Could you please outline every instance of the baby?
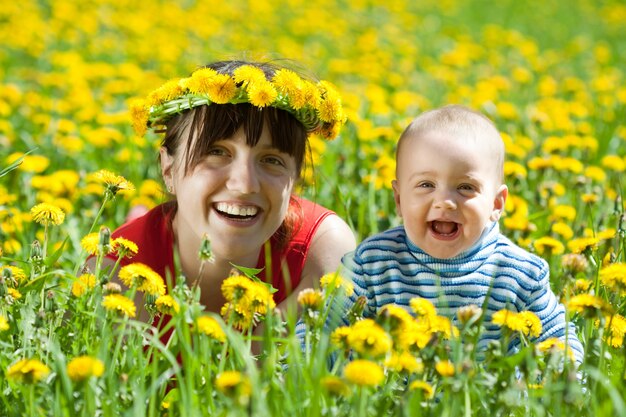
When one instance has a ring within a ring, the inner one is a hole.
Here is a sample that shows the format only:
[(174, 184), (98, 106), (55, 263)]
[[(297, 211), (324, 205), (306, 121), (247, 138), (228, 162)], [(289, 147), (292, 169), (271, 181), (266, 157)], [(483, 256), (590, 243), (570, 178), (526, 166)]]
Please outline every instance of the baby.
[(353, 280), (355, 293), (346, 300), (345, 311), (351, 307), (359, 296), (367, 298), (363, 316), (372, 317), (386, 304), (395, 304), (409, 309), (409, 301), (415, 297), (425, 298), (434, 304), (439, 314), (452, 318), (460, 307), (471, 305), (486, 306), (483, 332), (477, 346), (480, 351), (492, 340), (500, 340), (500, 327), (492, 322), (492, 314), (502, 309), (533, 312), (541, 320), (542, 331), (536, 341), (555, 337), (568, 342), (577, 363), (582, 362), (583, 348), (576, 336), (575, 327), (566, 322), (564, 309), (550, 289), (548, 265), (544, 260), (520, 248), (499, 232), (498, 221), (504, 209), (508, 191), (503, 179), (504, 144), (494, 124), (485, 116), (462, 106), (451, 105), (424, 113), (412, 121), (401, 136), (397, 146), (396, 178), (392, 183), (397, 210), (404, 224), (368, 238), (342, 259), (344, 276)]

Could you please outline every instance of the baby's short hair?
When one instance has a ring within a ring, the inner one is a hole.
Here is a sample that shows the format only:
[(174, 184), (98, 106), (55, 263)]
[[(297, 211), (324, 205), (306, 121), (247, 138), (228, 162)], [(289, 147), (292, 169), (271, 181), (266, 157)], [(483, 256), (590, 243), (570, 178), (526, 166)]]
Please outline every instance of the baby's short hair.
[(401, 135), (396, 148), (396, 161), (403, 143), (409, 138), (418, 138), (432, 131), (447, 133), (455, 137), (473, 141), (478, 146), (487, 146), (494, 153), (496, 165), (502, 181), (505, 150), (502, 138), (494, 123), (482, 113), (461, 105), (452, 104), (425, 112), (414, 118)]

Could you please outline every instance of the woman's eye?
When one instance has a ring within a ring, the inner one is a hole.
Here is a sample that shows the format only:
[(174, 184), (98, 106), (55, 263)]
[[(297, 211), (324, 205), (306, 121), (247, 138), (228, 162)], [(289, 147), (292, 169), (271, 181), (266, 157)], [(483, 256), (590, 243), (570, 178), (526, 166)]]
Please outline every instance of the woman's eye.
[(267, 156), (262, 159), (262, 161), (265, 163), (278, 166), (285, 166), (285, 164), (281, 158), (273, 156)]
[(208, 156), (222, 156), (227, 155), (227, 154), (226, 150), (220, 147), (213, 147), (208, 150), (207, 153)]

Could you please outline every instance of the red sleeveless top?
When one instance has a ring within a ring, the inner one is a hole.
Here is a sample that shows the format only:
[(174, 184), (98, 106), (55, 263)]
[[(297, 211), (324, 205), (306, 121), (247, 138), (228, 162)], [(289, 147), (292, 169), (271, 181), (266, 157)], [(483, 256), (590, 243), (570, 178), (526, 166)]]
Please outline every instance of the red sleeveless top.
[[(271, 237), (269, 241), (271, 252), (271, 275), (266, 272), (265, 249), (261, 248), (256, 267), (263, 270), (259, 275), (260, 279), (271, 283), (278, 291), (274, 293), (274, 300), (277, 304), (284, 300), (300, 282), (304, 266), (313, 237), (322, 221), (334, 212), (312, 202), (298, 197), (292, 197), (290, 202), (289, 215), (294, 218), (291, 236), (288, 241), (280, 245), (278, 233)], [(119, 265), (124, 266), (131, 263), (140, 262), (150, 267), (158, 273), (165, 279), (169, 275), (173, 280), (176, 275), (173, 252), (174, 244), (174, 238), (171, 223), (173, 205), (166, 203), (154, 208), (142, 216), (121, 226), (112, 233), (112, 238), (122, 237), (136, 243), (138, 247), (138, 253), (130, 259), (122, 259)], [(106, 257), (116, 260), (115, 254), (110, 254)]]

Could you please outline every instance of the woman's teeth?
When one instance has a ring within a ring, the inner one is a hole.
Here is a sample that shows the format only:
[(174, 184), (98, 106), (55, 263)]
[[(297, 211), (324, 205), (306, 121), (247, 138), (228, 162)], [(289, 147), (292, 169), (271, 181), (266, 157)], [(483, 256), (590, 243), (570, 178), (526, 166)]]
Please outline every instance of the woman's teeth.
[(258, 207), (254, 206), (247, 206), (237, 205), (220, 202), (221, 203), (216, 203), (215, 207), (217, 211), (230, 215), (237, 216), (255, 216), (258, 212)]

